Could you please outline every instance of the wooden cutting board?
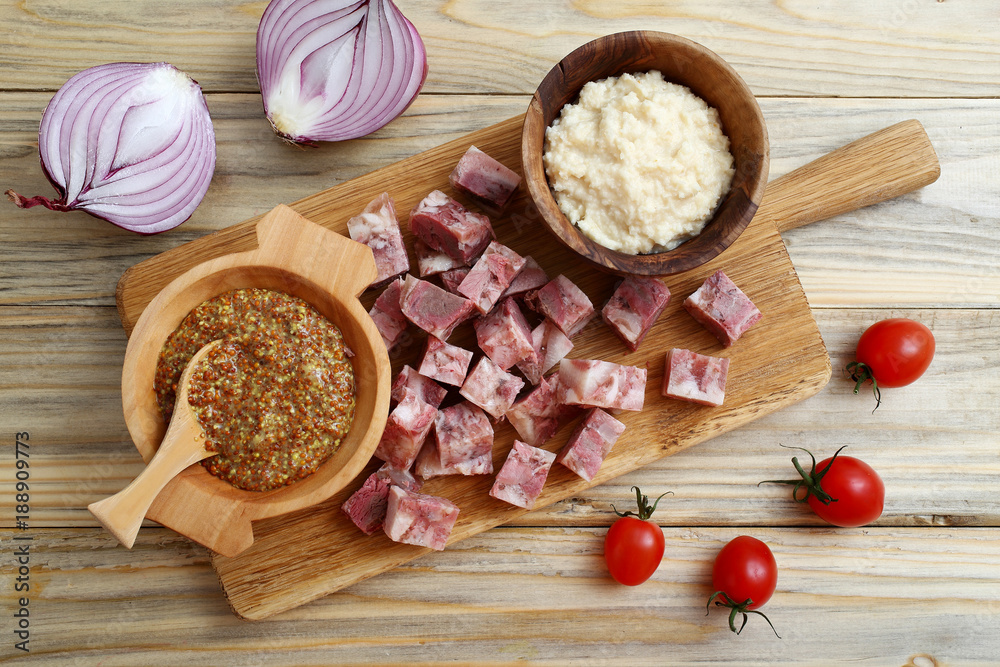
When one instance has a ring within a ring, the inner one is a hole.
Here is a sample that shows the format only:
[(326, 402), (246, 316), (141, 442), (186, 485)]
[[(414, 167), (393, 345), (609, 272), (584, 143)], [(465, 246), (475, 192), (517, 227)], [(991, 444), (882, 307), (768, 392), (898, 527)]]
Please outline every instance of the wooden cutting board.
[[(769, 184), (761, 209), (737, 242), (715, 260), (693, 271), (664, 279), (674, 297), (638, 351), (630, 352), (598, 318), (576, 336), (570, 357), (605, 360), (649, 368), (644, 411), (619, 415), (627, 428), (592, 483), (555, 464), (536, 507), (548, 505), (816, 394), (831, 377), (829, 357), (779, 232), (911, 191), (937, 179), (938, 161), (920, 124), (908, 121), (866, 137)], [(262, 619), (328, 594), (427, 553), (426, 549), (394, 543), (382, 534), (366, 537), (338, 510), (341, 504), (379, 462), (373, 462), (356, 482), (328, 501), (295, 513), (254, 523), (254, 545), (234, 559), (215, 555), (212, 561), (234, 612), (246, 619)], [(384, 190), (392, 195), (402, 216), (433, 188), (452, 193), (446, 177), (471, 143), (520, 173), (520, 116), (479, 131), (291, 204), (301, 215), (346, 235), (346, 221)], [(129, 333), (145, 306), (170, 280), (197, 263), (230, 252), (254, 248), (253, 219), (158, 255), (129, 269), (120, 280), (116, 297), (123, 325)], [(532, 255), (553, 278), (561, 272), (580, 286), (599, 309), (612, 293), (616, 278), (593, 270), (556, 242), (541, 224), (538, 213), (522, 191), (504, 216), (493, 218), (497, 239), (523, 255)], [(684, 312), (680, 303), (717, 269), (722, 269), (753, 299), (764, 318), (728, 350)], [(712, 408), (666, 399), (660, 395), (665, 353), (674, 346), (731, 359), (725, 406)], [(493, 476), (432, 478), (423, 488), (426, 493), (446, 496), (462, 508), (451, 543), (513, 520), (526, 511), (488, 497)], [(411, 329), (412, 336), (391, 354), (393, 372), (418, 362), (424, 338)], [(493, 464), (498, 471), (516, 434), (508, 423), (497, 424)], [(473, 349), (476, 342), (470, 325), (458, 328), (449, 342)], [(544, 447), (555, 452), (562, 447), (576, 422), (565, 425)], [(365, 307), (372, 305), (375, 293), (363, 296)], [(412, 259), (412, 240), (404, 228)]]

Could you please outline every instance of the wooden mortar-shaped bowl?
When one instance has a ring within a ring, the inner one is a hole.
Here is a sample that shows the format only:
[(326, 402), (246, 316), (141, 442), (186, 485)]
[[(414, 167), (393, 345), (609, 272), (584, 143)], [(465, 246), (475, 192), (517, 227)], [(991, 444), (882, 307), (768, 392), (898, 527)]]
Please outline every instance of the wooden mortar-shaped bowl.
[(167, 339), (192, 309), (214, 297), (239, 288), (266, 288), (302, 298), (342, 330), (347, 345), (352, 351), (356, 390), (356, 407), (352, 427), (336, 452), (311, 475), (286, 487), (264, 492), (243, 491), (210, 474), (202, 465), (193, 465), (181, 472), (157, 497), (146, 516), (226, 556), (235, 556), (253, 543), (252, 521), (291, 512), (321, 502), (343, 488), (360, 473), (376, 449), (389, 411), (390, 367), (386, 348), (377, 328), (357, 298), (378, 275), (370, 248), (313, 223), (286, 206), (278, 206), (257, 224), (258, 249), (224, 256), (197, 265), (168, 284), (144, 310), (129, 339), (123, 368), (122, 391), (126, 424), (140, 454), (148, 462), (153, 456), (167, 428), (156, 402), (154, 379), (160, 352)]
[[(581, 46), (558, 63), (541, 82), (527, 110), (522, 132), (522, 160), (524, 176), (530, 195), (548, 227), (562, 243), (602, 270), (622, 275), (669, 275), (694, 268), (717, 256), (736, 240), (752, 219), (763, 196), (768, 174), (769, 148), (766, 126), (755, 97), (740, 76), (718, 55), (706, 48), (682, 37), (653, 31), (634, 31), (607, 35)], [(622, 253), (602, 246), (583, 234), (561, 211), (547, 180), (542, 159), (546, 128), (558, 117), (563, 106), (575, 100), (584, 84), (590, 81), (658, 69), (667, 81), (685, 86), (719, 112), (724, 132), (729, 138), (735, 171), (731, 186), (701, 233), (670, 251), (638, 255)]]

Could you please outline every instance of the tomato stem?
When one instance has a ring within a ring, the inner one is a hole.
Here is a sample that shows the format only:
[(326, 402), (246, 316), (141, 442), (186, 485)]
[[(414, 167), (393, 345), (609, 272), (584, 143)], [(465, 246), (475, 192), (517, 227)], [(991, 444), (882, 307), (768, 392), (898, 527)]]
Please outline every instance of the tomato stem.
[(648, 520), (656, 508), (661, 498), (668, 494), (673, 495), (673, 491), (668, 491), (660, 495), (650, 507), (648, 496), (642, 495), (638, 486), (631, 487), (635, 492), (638, 512), (627, 511), (623, 513), (618, 511), (613, 504), (611, 505), (614, 512), (620, 517), (634, 516), (643, 521)]
[[(717, 607), (725, 607), (730, 609), (729, 617), (728, 621), (730, 630), (736, 634), (740, 635), (748, 620), (748, 614), (756, 614), (764, 618), (767, 622), (776, 636), (780, 639), (780, 636), (767, 616), (762, 612), (747, 608), (754, 603), (750, 597), (740, 603), (733, 602), (723, 591), (716, 591), (710, 597), (706, 606), (706, 617), (710, 612), (713, 601)], [(736, 614), (742, 614), (742, 622), (738, 630), (735, 624)], [(721, 596), (722, 600), (717, 599)]]
[(880, 389), (870, 367), (863, 363), (855, 361), (850, 363), (845, 367), (845, 371), (849, 374), (850, 379), (856, 382), (853, 393), (858, 394), (861, 387), (869, 379), (872, 383), (873, 392), (876, 399), (876, 407), (873, 409), (873, 413), (880, 405)]
[[(768, 480), (762, 481), (757, 485), (768, 483), (793, 485), (793, 498), (796, 502), (803, 503), (807, 501), (809, 497), (813, 496), (825, 505), (838, 501), (823, 489), (821, 483), (823, 478), (831, 468), (837, 457), (847, 445), (840, 447), (823, 469), (817, 472), (816, 467), (816, 459), (810, 451), (801, 447), (791, 447), (779, 444), (782, 447), (804, 451), (811, 457), (811, 469), (807, 473), (799, 462), (797, 457), (792, 457), (792, 463), (801, 478), (796, 480)], [(806, 493), (799, 498), (799, 492), (804, 488)]]

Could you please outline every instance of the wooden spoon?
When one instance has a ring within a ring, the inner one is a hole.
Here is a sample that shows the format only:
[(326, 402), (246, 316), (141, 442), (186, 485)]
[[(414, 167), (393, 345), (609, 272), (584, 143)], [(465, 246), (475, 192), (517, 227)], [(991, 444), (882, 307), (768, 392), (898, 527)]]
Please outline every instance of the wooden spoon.
[(109, 532), (123, 545), (131, 549), (147, 511), (164, 486), (185, 468), (217, 453), (205, 449), (206, 436), (188, 401), (190, 378), (196, 366), (220, 341), (213, 341), (199, 350), (187, 365), (179, 381), (174, 411), (166, 433), (156, 453), (147, 466), (126, 488), (114, 495), (89, 505), (88, 509)]

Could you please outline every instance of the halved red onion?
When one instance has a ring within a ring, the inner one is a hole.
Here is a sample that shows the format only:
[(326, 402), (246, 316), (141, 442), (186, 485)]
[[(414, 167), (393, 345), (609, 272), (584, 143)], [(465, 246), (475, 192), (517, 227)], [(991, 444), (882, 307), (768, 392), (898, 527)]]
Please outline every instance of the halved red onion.
[(310, 144), (320, 141), (338, 141), (360, 137), (375, 131), (397, 117), (413, 102), (427, 75), (426, 51), (417, 30), (390, 0), (272, 0), (263, 14), (257, 33), (257, 72), (266, 115), (278, 135), (292, 142)]
[(55, 211), (81, 210), (137, 233), (152, 234), (172, 229), (189, 218), (204, 197), (214, 172), (216, 156), (215, 136), (207, 105), (198, 83), (168, 63), (114, 63), (90, 68), (72, 77), (54, 96), (43, 113), (39, 131), (39, 152), (43, 171), (60, 196), (53, 200), (42, 196), (26, 198), (8, 189), (7, 196), (22, 209), (40, 205)]

